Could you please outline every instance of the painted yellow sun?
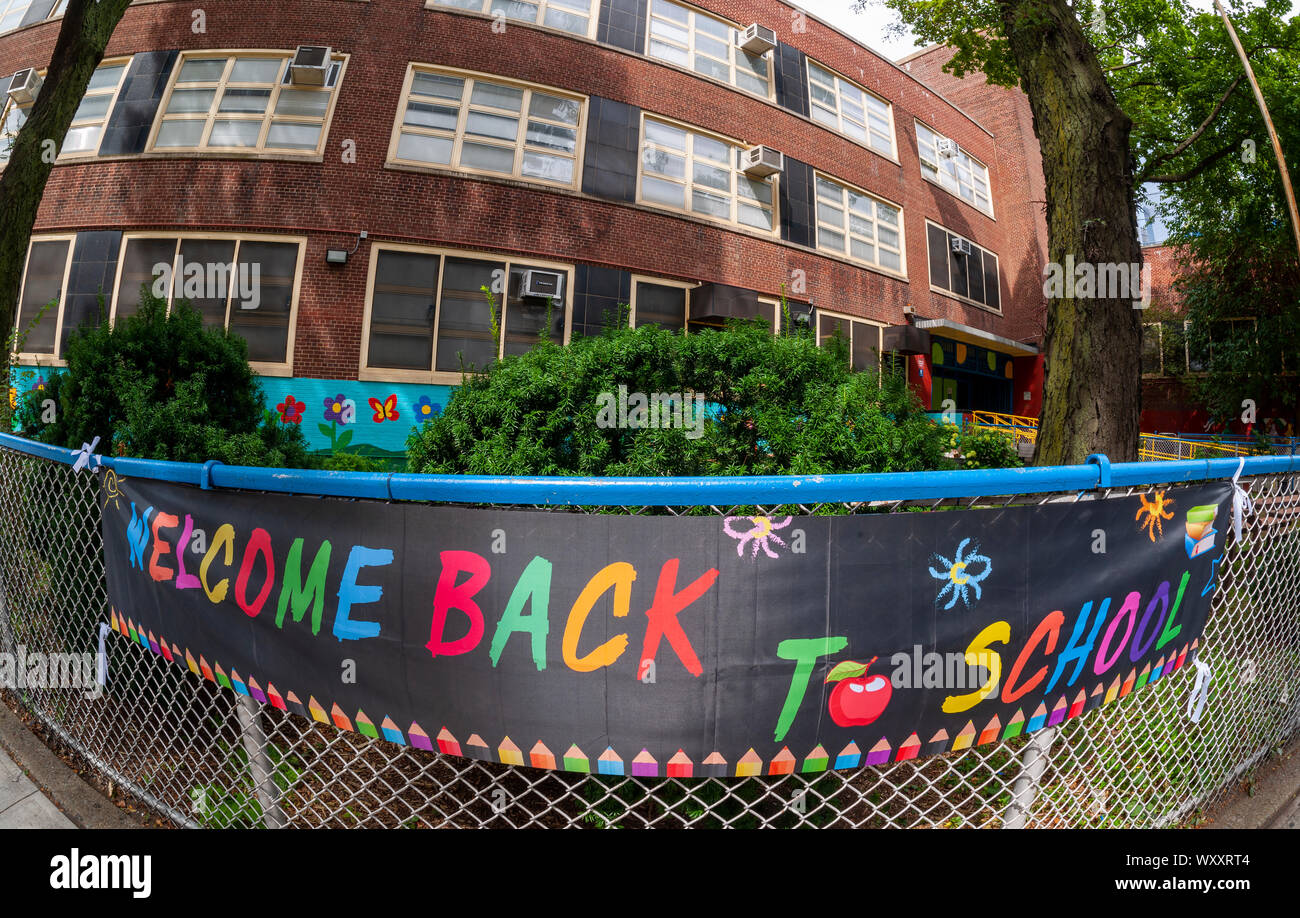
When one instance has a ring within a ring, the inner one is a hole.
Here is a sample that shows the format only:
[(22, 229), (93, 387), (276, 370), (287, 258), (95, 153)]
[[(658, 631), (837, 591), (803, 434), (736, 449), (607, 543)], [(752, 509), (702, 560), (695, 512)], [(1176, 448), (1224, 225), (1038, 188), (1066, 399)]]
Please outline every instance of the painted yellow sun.
[(1135, 516), (1135, 520), (1141, 520), (1146, 513), (1146, 520), (1141, 522), (1140, 528), (1147, 530), (1151, 542), (1155, 541), (1157, 531), (1163, 536), (1162, 520), (1172, 519), (1174, 513), (1168, 508), (1173, 506), (1174, 500), (1165, 498), (1165, 491), (1155, 491), (1154, 499), (1148, 500), (1147, 495), (1140, 495), (1141, 505)]

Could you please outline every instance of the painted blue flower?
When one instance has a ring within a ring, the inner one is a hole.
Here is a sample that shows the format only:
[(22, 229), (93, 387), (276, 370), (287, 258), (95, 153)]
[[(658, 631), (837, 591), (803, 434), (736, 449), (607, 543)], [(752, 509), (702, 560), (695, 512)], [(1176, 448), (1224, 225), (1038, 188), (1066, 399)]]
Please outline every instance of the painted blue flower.
[(432, 402), (428, 396), (422, 396), (415, 404), (415, 417), (417, 422), (421, 422), (426, 421), (438, 416), (442, 413), (442, 406), (440, 403)]
[[(943, 609), (952, 609), (959, 597), (968, 609), (971, 605), (969, 591), (973, 589), (976, 601), (982, 596), (979, 584), (992, 572), (991, 560), (987, 556), (976, 554), (979, 548), (978, 544), (972, 545), (970, 554), (964, 554), (966, 547), (971, 541), (968, 537), (960, 543), (954, 558), (950, 560), (936, 553), (931, 556), (931, 564), (939, 563), (941, 569), (929, 568), (930, 575), (937, 580), (947, 581), (935, 599), (936, 605), (951, 591), (952, 595)], [(972, 572), (971, 566), (979, 563), (983, 567), (976, 573)]]

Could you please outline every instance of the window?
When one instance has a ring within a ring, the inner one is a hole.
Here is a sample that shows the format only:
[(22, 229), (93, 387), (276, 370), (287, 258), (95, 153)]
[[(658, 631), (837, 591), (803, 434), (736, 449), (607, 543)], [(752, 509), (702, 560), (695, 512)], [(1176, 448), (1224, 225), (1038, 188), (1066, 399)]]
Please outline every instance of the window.
[[(545, 330), (552, 340), (567, 342), (569, 327), (568, 315), (572, 270), (570, 266), (399, 246), (376, 246), (372, 261), (362, 360), (362, 378), (404, 381), (458, 381), (463, 369), (481, 369), (502, 356), (527, 352)], [(524, 295), (526, 271), (560, 272), (563, 286), (560, 300)], [(492, 315), (483, 287), (495, 292), (499, 337), (493, 338)]]
[(8, 163), (19, 132), (30, 114), (30, 105), (19, 105), (6, 97), (2, 115), (0, 115), (0, 168)]
[(226, 329), (247, 341), (249, 364), (259, 372), (281, 375), (291, 367), (292, 343), (304, 240), (256, 237), (132, 236), (124, 238), (112, 313), (114, 322), (135, 313), (140, 306), (142, 284), (172, 304), (184, 298), (202, 314), (205, 326)]
[(291, 85), (289, 73), (290, 52), (248, 52), (233, 56), (198, 53), (183, 54), (165, 98), (150, 146), (150, 151), (195, 150), (231, 152), (318, 154), (322, 151), (327, 125), (343, 67), (343, 56), (336, 55), (322, 87)]
[[(1000, 285), (997, 256), (973, 243), (934, 224), (927, 222), (927, 235), (931, 289), (1000, 312)], [(954, 249), (954, 239), (964, 244), (970, 248), (970, 254)]]
[(20, 296), (16, 328), (19, 339), (15, 352), (26, 359), (45, 357), (60, 359), (73, 325), (63, 329), (63, 311), (74, 236), (35, 238), (31, 241)]
[(1217, 350), (1220, 361), (1243, 365), (1255, 358), (1258, 352), (1257, 321), (1255, 317), (1239, 317), (1211, 321), (1208, 326), (1187, 320), (1182, 323), (1186, 365), (1189, 372), (1198, 373), (1208, 372), (1214, 364)]
[(689, 291), (694, 285), (681, 282), (632, 277), (631, 324), (636, 328), (651, 324), (674, 330), (686, 329), (689, 311)]
[(901, 209), (865, 193), (817, 174), (816, 179), (817, 205), (817, 247), (899, 273), (904, 273)]
[(495, 17), (499, 14), (509, 19), (556, 29), (594, 39), (598, 15), (594, 0), (427, 0), (426, 8), (449, 8), (489, 14)]
[(808, 59), (809, 90), (812, 118), (868, 146), (887, 157), (896, 160), (891, 106), (853, 83), (818, 65)]
[(743, 148), (737, 144), (644, 116), (639, 175), (638, 201), (697, 214), (707, 218), (772, 233), (776, 230), (773, 179), (750, 179), (739, 168)]
[(936, 183), (991, 216), (993, 212), (989, 192), (988, 170), (984, 165), (970, 156), (965, 150), (959, 149), (955, 155), (939, 152), (940, 142), (949, 140), (917, 121), (916, 126), (919, 156), (922, 176)]
[[(0, 33), (7, 32), (19, 28), (29, 9), (32, 4), (32, 0), (0, 0)], [(61, 16), (66, 6), (66, 0), (58, 0), (45, 18), (49, 19)]]
[(751, 55), (736, 44), (737, 27), (696, 10), (667, 0), (651, 0), (646, 55), (685, 68), (732, 85), (763, 98), (772, 97), (771, 71), (766, 55)]
[(402, 120), (396, 127), (390, 160), (408, 164), (446, 166), (466, 171), (505, 176), (574, 188), (580, 176), (579, 159), (586, 99), (553, 90), (414, 67), (409, 71)]
[(881, 327), (872, 323), (819, 310), (816, 317), (817, 325), (817, 342), (819, 346), (824, 344), (838, 332), (845, 340), (849, 347), (851, 369), (862, 371), (877, 371), (880, 362), (879, 357), (881, 346)]
[(82, 100), (74, 115), (60, 152), (64, 156), (94, 155), (98, 150), (104, 128), (130, 62), (130, 58), (102, 63), (92, 75)]

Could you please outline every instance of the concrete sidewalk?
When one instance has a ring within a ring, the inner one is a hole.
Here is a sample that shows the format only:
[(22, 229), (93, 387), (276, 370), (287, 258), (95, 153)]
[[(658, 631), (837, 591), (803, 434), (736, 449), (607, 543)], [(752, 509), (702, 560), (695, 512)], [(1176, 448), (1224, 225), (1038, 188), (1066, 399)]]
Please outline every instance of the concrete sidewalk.
[(75, 824), (54, 805), (27, 776), (6, 751), (0, 749), (0, 829), (31, 828), (76, 828)]

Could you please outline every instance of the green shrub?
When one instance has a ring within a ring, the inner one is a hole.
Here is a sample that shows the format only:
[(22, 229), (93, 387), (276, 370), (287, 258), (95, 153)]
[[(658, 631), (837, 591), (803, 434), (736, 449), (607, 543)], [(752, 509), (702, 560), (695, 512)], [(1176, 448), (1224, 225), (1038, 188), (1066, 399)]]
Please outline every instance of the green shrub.
[(322, 469), (329, 471), (377, 472), (385, 471), (388, 464), (382, 460), (365, 456), (359, 453), (339, 451), (323, 459)]
[[(530, 475), (655, 476), (908, 471), (944, 467), (944, 439), (900, 376), (888, 375), (882, 385), (874, 374), (849, 372), (847, 348), (840, 338), (820, 348), (808, 333), (777, 337), (760, 321), (682, 335), (655, 326), (610, 329), (600, 336), (576, 338), (566, 347), (541, 339), (528, 353), (503, 359), (457, 386), (444, 413), (413, 432), (408, 442), (408, 466), (415, 472)], [(679, 428), (620, 428), (600, 425), (601, 398), (615, 398), (621, 384), (631, 393), (700, 393), (707, 406), (700, 434)]]
[[(73, 331), (65, 352), (67, 371), (53, 376), (42, 393), (31, 393), (18, 405), (17, 420), (29, 437), (73, 448), (100, 436), (99, 452), (151, 459), (202, 462), (213, 458), (232, 465), (310, 467), (303, 433), (294, 425), (282, 425), (266, 407), (263, 393), (247, 362), (247, 345), (240, 336), (203, 326), (202, 315), (185, 301), (177, 301), (168, 312), (167, 303), (145, 288), (138, 312), (110, 326), (105, 321)], [(57, 415), (52, 423), (42, 423), (41, 401), (53, 398)]]
[(970, 427), (960, 430), (954, 427), (948, 433), (950, 451), (955, 451), (959, 469), (981, 469), (1019, 467), (1024, 464), (1018, 454), (1014, 437), (1003, 432), (986, 428)]

